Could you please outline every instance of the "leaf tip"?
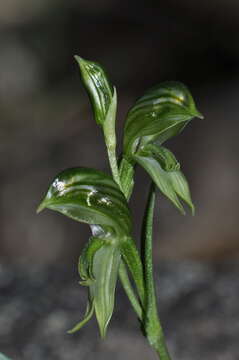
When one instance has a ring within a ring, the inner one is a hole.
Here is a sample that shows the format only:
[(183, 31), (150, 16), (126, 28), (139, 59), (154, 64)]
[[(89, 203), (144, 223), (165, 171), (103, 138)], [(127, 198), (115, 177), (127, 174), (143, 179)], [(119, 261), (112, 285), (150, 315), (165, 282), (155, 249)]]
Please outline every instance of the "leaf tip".
[(181, 214), (181, 215), (185, 216), (186, 215), (185, 208), (184, 210), (183, 206), (178, 207), (179, 206), (177, 206), (179, 210)]
[(73, 328), (69, 330), (67, 330), (67, 334), (71, 334), (70, 335), (76, 332), (78, 330), (76, 330)]
[(103, 341), (106, 337), (107, 329), (107, 325), (101, 327), (100, 325), (100, 336)]
[(74, 326), (74, 327), (69, 330), (67, 330), (67, 334), (73, 334), (80, 330), (83, 326), (85, 323), (84, 319), (83, 321), (82, 321)]
[(195, 207), (193, 203), (191, 205), (191, 215), (194, 216), (195, 214)]
[(193, 116), (199, 118), (200, 119), (204, 119), (204, 116), (201, 114), (203, 113), (201, 113), (195, 108), (193, 112)]
[(85, 60), (81, 57), (78, 55), (74, 55), (74, 58), (79, 65), (81, 66), (83, 62), (84, 64)]
[(45, 209), (46, 205), (45, 207), (45, 204), (43, 200), (37, 208), (36, 213), (38, 214)]

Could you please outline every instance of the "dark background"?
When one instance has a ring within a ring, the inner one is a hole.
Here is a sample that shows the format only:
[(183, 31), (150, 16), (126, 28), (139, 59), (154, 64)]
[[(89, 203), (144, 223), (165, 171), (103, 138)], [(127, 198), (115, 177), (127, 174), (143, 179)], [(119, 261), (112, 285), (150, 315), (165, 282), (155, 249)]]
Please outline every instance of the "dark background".
[[(117, 88), (119, 100), (117, 131), (121, 137), (124, 118), (130, 105), (149, 87), (164, 80), (179, 80), (189, 86), (199, 109), (206, 119), (192, 121), (182, 134), (167, 144), (176, 154), (189, 181), (196, 208), (196, 215), (183, 217), (160, 195), (157, 211), (155, 233), (155, 257), (167, 259), (203, 259), (215, 261), (234, 258), (239, 255), (238, 199), (238, 158), (239, 40), (239, 2), (235, 0), (194, 1), (190, 0), (144, 1), (95, 1), (14, 0), (0, 2), (0, 179), (0, 257), (4, 262), (43, 263), (68, 262), (75, 265), (81, 249), (89, 235), (88, 227), (49, 211), (36, 216), (35, 210), (53, 177), (64, 168), (81, 165), (109, 171), (101, 130), (95, 124), (87, 97), (81, 83), (79, 71), (73, 55), (78, 54), (84, 58), (97, 61), (107, 69), (110, 78)], [(149, 180), (142, 170), (138, 170), (135, 192), (131, 202), (135, 215), (135, 231), (138, 235)]]

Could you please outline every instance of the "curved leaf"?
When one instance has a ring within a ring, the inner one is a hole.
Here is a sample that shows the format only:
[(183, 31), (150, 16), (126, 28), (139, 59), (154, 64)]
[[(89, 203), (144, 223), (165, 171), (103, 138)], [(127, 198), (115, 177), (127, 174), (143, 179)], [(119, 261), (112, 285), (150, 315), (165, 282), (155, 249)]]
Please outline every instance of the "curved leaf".
[(94, 62), (85, 60), (78, 56), (74, 56), (80, 67), (83, 82), (87, 91), (94, 111), (95, 119), (98, 124), (102, 126), (104, 122), (112, 100), (113, 96), (113, 89), (107, 78), (107, 76), (103, 68), (98, 64)]
[(135, 242), (132, 238), (125, 238), (125, 241), (120, 242), (120, 249), (122, 256), (130, 271), (136, 286), (140, 299), (141, 304), (144, 308), (145, 304), (145, 297), (144, 278), (143, 269), (141, 259), (138, 252)]
[(124, 132), (124, 153), (130, 158), (132, 154), (136, 151), (138, 146), (153, 142), (157, 140), (158, 144), (161, 144), (170, 138), (180, 133), (185, 126), (192, 118), (197, 117), (202, 118), (202, 116), (197, 110), (193, 99), (189, 91), (186, 86), (179, 82), (165, 82), (146, 92), (144, 96), (137, 100), (134, 106), (132, 107), (127, 116)]
[(94, 304), (96, 317), (98, 322), (101, 336), (105, 337), (108, 325), (113, 313), (114, 308), (115, 296), (115, 291), (118, 275), (119, 267), (121, 259), (120, 251), (118, 247), (113, 245), (106, 244), (95, 253), (93, 264), (93, 272), (95, 279), (89, 288), (90, 293), (92, 298), (94, 298)]
[(45, 197), (38, 208), (38, 213), (45, 208), (52, 209), (78, 221), (93, 225), (100, 225), (104, 227), (104, 231), (109, 231), (110, 234), (117, 235), (124, 235), (131, 232), (131, 216), (127, 202), (123, 194), (120, 190), (118, 186), (111, 177), (99, 171), (86, 168), (72, 168), (64, 171), (57, 175), (51, 184)]
[(83, 319), (78, 323), (70, 330), (67, 332), (70, 334), (72, 334), (80, 330), (92, 317), (94, 313), (94, 300), (89, 298), (87, 305), (86, 311)]
[[(73, 333), (81, 329), (91, 318), (95, 312), (100, 331), (101, 336), (105, 337), (108, 325), (113, 314), (115, 299), (115, 291), (121, 259), (120, 249), (114, 244), (105, 242), (101, 244), (98, 243), (94, 241), (89, 243), (89, 248), (93, 246), (92, 267), (93, 280), (92, 277), (85, 281), (85, 285), (89, 285), (89, 298), (86, 313), (82, 321), (81, 321), (70, 330), (69, 333)], [(80, 264), (80, 273), (82, 270), (82, 264)], [(86, 273), (83, 274), (87, 276)]]
[(168, 149), (154, 145), (150, 144), (146, 145), (139, 151), (134, 155), (134, 158), (138, 164), (140, 164), (148, 173), (154, 182), (162, 192), (166, 196), (172, 201), (175, 206), (179, 209), (181, 213), (185, 213), (184, 209), (179, 199), (180, 198), (187, 203), (187, 204), (191, 209), (192, 213), (194, 213), (194, 206), (192, 202), (189, 188), (186, 180), (183, 174), (180, 170), (180, 165), (177, 161), (174, 155)]

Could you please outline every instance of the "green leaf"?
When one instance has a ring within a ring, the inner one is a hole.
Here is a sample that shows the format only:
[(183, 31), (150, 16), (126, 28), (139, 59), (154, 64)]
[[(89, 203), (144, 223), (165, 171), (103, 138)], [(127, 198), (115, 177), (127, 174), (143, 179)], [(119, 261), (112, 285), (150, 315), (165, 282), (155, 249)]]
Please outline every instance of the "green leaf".
[(165, 82), (147, 91), (135, 104), (128, 113), (124, 131), (124, 152), (129, 159), (136, 151), (138, 147), (157, 140), (158, 144), (161, 144), (170, 138), (180, 133), (185, 126), (192, 118), (197, 117), (202, 118), (202, 116), (197, 110), (193, 99), (189, 91), (186, 86), (179, 82)]
[[(81, 329), (91, 318), (95, 312), (100, 331), (101, 336), (105, 337), (108, 326), (113, 313), (115, 300), (115, 291), (121, 259), (121, 255), (118, 246), (113, 243), (108, 243), (104, 242), (103, 246), (99, 246), (94, 253), (92, 260), (92, 269), (93, 279), (89, 277), (90, 282), (85, 281), (85, 285), (89, 285), (89, 298), (85, 316), (82, 321), (81, 321), (68, 332), (73, 333)], [(96, 243), (91, 241), (88, 247), (95, 246)]]
[(177, 161), (174, 155), (167, 149), (156, 145), (150, 144), (146, 145), (134, 155), (134, 158), (138, 164), (139, 164), (147, 171), (149, 175), (157, 186), (162, 192), (165, 196), (169, 198), (175, 206), (179, 209), (181, 213), (185, 213), (184, 209), (179, 199), (180, 197), (190, 207), (193, 214), (194, 214), (194, 206), (192, 202), (189, 188), (186, 180), (183, 174), (180, 170), (180, 165)]
[(45, 208), (57, 211), (77, 221), (86, 223), (92, 225), (100, 225), (104, 227), (104, 231), (117, 236), (128, 235), (131, 231), (131, 214), (126, 200), (123, 194), (120, 190), (118, 186), (111, 177), (99, 171), (86, 168), (72, 168), (64, 171), (57, 175), (51, 184), (45, 197), (38, 208), (38, 213)]
[(93, 266), (93, 272), (95, 279), (89, 288), (90, 293), (92, 298), (94, 298), (94, 302), (95, 312), (99, 327), (101, 336), (105, 337), (108, 325), (113, 313), (114, 308), (115, 296), (115, 291), (118, 275), (119, 267), (121, 259), (120, 251), (118, 247), (111, 244), (106, 244), (97, 251), (94, 257)]
[(102, 126), (104, 122), (112, 100), (113, 94), (113, 89), (107, 78), (107, 76), (103, 68), (98, 64), (94, 62), (85, 60), (78, 56), (75, 56), (75, 58), (78, 63), (79, 64), (83, 82), (87, 91), (93, 108), (95, 119), (98, 124)]

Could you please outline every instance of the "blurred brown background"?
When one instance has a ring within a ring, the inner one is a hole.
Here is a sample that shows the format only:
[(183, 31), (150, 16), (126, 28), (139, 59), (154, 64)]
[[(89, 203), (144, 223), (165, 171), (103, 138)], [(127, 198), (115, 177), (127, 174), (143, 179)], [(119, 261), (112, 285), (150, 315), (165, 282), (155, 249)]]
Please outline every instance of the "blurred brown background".
[[(89, 234), (88, 227), (49, 211), (36, 216), (35, 210), (53, 177), (64, 168), (81, 165), (109, 171), (101, 132), (94, 122), (88, 99), (82, 86), (77, 65), (73, 58), (74, 54), (100, 62), (108, 71), (109, 76), (118, 89), (119, 103), (117, 129), (120, 137), (125, 115), (131, 103), (149, 87), (166, 79), (182, 81), (189, 86), (199, 109), (205, 116), (205, 120), (194, 120), (179, 137), (173, 139), (167, 144), (175, 153), (190, 183), (197, 211), (195, 217), (183, 217), (160, 195), (155, 230), (156, 257), (206, 259), (213, 260), (230, 259), (239, 255), (238, 201), (239, 197), (238, 183), (239, 79), (239, 2), (235, 0), (191, 1), (187, 0), (149, 1), (123, 1), (103, 0), (99, 1), (71, 0), (12, 0), (0, 2), (0, 179), (1, 183), (0, 200), (0, 254), (2, 261), (32, 263), (44, 263), (76, 261), (81, 249)], [(139, 169), (137, 176), (137, 184), (131, 203), (136, 215), (135, 234), (139, 233), (138, 224), (141, 220), (148, 182), (147, 176)]]

